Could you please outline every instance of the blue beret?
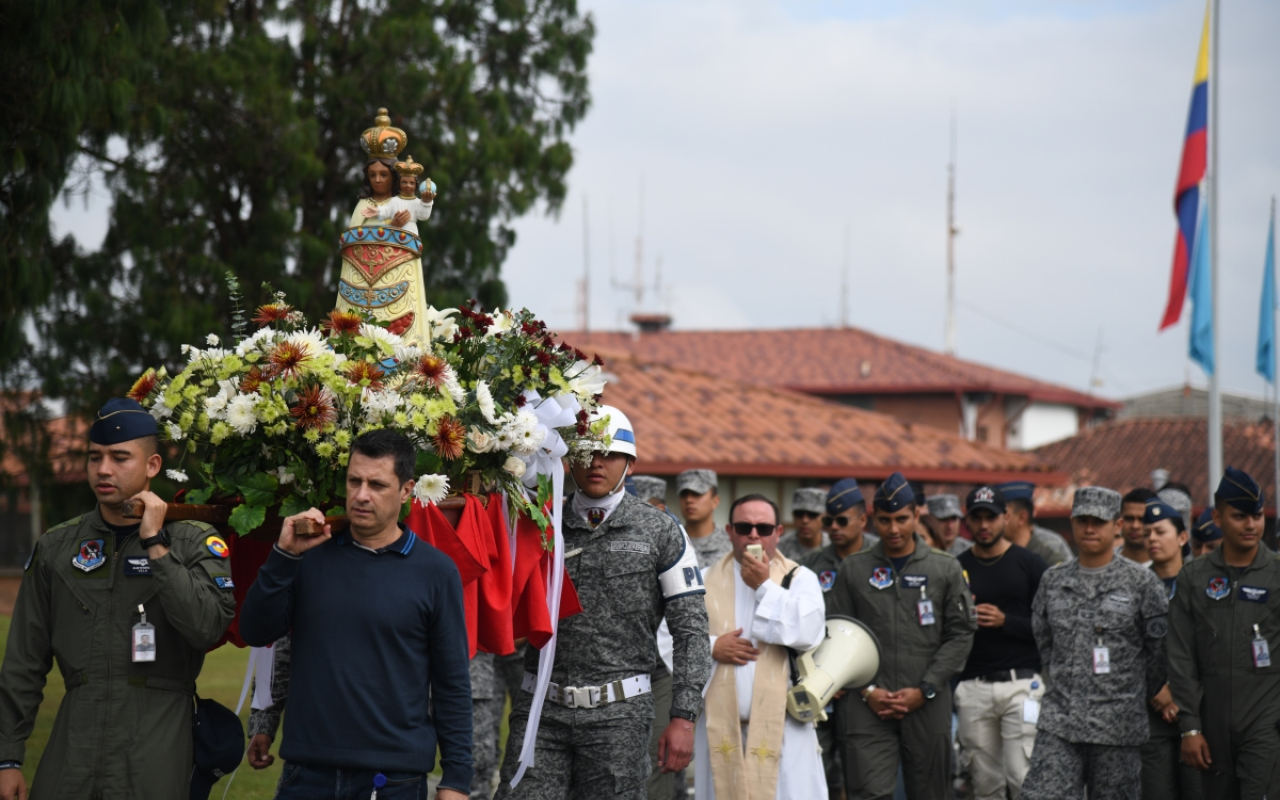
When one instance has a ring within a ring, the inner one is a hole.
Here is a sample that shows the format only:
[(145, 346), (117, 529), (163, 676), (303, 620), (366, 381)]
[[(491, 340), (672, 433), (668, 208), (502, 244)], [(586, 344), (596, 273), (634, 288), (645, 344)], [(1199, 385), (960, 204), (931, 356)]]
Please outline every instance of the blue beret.
[(1201, 543), (1205, 543), (1221, 539), (1223, 534), (1219, 526), (1213, 522), (1212, 508), (1208, 508), (1203, 511), (1190, 531), (1192, 538)]
[(915, 496), (908, 482), (900, 472), (895, 472), (882, 484), (878, 488), (873, 501), (876, 508), (890, 512), (894, 512), (914, 505)]
[(1157, 498), (1146, 502), (1143, 519), (1143, 523), (1149, 525), (1157, 523), (1163, 520), (1175, 520), (1175, 524), (1183, 519), (1181, 513), (1171, 505)]
[(1035, 486), (1033, 483), (1026, 481), (1011, 481), (994, 486), (1000, 492), (1005, 501), (1018, 500), (1033, 502)]
[(1253, 478), (1242, 471), (1228, 465), (1215, 494), (1215, 502), (1228, 504), (1240, 511), (1250, 514), (1262, 513), (1264, 505), (1264, 496), (1260, 487)]
[(125, 398), (117, 398), (109, 401), (101, 408), (89, 432), (89, 441), (96, 444), (110, 445), (158, 434), (158, 426), (150, 413), (134, 400)]
[(827, 514), (832, 515), (839, 514), (857, 505), (865, 505), (864, 497), (856, 480), (851, 478), (841, 480), (834, 484), (828, 493), (825, 505)]

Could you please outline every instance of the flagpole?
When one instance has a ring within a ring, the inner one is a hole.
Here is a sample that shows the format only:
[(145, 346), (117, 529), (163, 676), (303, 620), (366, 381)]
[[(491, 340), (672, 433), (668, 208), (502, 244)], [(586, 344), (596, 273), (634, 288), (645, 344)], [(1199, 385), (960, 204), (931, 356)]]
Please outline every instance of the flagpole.
[(1220, 387), (1221, 362), (1218, 358), (1219, 325), (1218, 236), (1218, 194), (1219, 172), (1218, 143), (1220, 136), (1218, 103), (1222, 79), (1219, 56), (1220, 46), (1220, 0), (1213, 0), (1211, 26), (1211, 63), (1209, 139), (1208, 197), (1209, 207), (1210, 247), (1209, 253), (1211, 288), (1212, 361), (1214, 368), (1209, 378), (1208, 438), (1208, 462), (1209, 494), (1212, 495), (1221, 479), (1223, 468), (1222, 413)]
[[(1273, 498), (1273, 506), (1276, 510), (1274, 520), (1275, 529), (1280, 535), (1280, 343), (1276, 339), (1277, 324), (1276, 319), (1280, 306), (1276, 304), (1275, 291), (1275, 266), (1274, 261), (1267, 266), (1272, 270), (1272, 279), (1273, 295), (1270, 301), (1273, 320), (1272, 347), (1274, 362), (1272, 388), (1274, 405), (1273, 414), (1273, 431), (1275, 438), (1275, 458), (1274, 465), (1275, 473), (1276, 493)], [(1276, 200), (1274, 194), (1271, 201), (1269, 245), (1274, 247), (1274, 241)]]

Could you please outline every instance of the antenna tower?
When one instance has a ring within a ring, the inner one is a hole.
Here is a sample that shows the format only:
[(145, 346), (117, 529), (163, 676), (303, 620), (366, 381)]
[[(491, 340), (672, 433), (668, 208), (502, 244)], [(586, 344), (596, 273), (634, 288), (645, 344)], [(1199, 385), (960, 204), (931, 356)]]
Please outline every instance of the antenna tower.
[(957, 128), (956, 113), (953, 107), (951, 116), (950, 135), (950, 158), (948, 166), (947, 211), (947, 287), (944, 350), (946, 354), (955, 356), (957, 350), (955, 308), (955, 256), (954, 251), (955, 239), (960, 230), (955, 223), (955, 173)]

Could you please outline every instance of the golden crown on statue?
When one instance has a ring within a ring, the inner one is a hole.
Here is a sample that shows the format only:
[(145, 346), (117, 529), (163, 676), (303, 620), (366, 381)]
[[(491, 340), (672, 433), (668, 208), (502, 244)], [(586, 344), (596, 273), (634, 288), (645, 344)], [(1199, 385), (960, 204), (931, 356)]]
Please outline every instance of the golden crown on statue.
[(379, 108), (373, 127), (365, 130), (361, 135), (361, 144), (366, 153), (372, 158), (396, 158), (407, 145), (407, 136), (404, 131), (390, 125), (390, 119), (386, 108)]
[(405, 176), (420, 177), (424, 172), (424, 165), (414, 162), (413, 156), (407, 156), (405, 161), (396, 162), (394, 169), (401, 176)]

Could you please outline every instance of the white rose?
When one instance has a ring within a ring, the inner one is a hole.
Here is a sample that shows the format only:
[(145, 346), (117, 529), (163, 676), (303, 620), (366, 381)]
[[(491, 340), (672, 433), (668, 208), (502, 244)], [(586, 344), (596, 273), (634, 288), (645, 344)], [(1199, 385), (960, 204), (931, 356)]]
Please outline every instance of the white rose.
[(526, 463), (519, 458), (514, 456), (508, 457), (503, 465), (503, 469), (511, 474), (517, 479), (522, 478), (526, 470)]

